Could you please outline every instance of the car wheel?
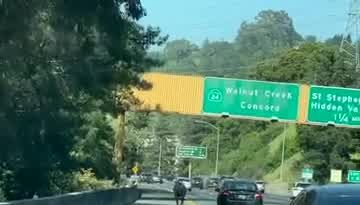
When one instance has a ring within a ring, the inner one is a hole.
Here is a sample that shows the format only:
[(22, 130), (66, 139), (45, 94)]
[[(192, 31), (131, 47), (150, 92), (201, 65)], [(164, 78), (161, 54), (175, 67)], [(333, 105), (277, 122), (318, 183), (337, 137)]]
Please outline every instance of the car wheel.
[(193, 191), (191, 190), (193, 189), (189, 189), (189, 192)]
[(223, 203), (223, 201), (219, 199), (217, 199), (217, 205), (225, 205), (227, 204)]

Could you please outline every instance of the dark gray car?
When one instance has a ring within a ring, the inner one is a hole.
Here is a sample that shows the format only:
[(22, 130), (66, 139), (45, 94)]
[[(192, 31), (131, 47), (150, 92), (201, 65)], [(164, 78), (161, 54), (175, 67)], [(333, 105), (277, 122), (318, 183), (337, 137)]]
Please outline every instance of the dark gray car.
[(296, 198), (292, 199), (290, 205), (355, 205), (360, 204), (360, 185), (356, 184), (339, 184), (337, 185), (316, 186), (307, 188), (300, 193)]
[(257, 185), (254, 181), (244, 180), (237, 180), (233, 179), (235, 180), (224, 180), (220, 183), (219, 188), (215, 189), (219, 193), (217, 199), (217, 205), (262, 205), (263, 203), (263, 196), (261, 192), (257, 189)]

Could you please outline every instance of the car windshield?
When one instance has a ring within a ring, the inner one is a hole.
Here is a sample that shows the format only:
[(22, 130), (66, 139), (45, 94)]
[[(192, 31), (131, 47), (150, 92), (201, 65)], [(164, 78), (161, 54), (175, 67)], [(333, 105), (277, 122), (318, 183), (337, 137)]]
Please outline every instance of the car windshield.
[(256, 191), (257, 189), (255, 184), (254, 183), (238, 181), (227, 181), (229, 182), (225, 182), (224, 185), (225, 190), (241, 190)]

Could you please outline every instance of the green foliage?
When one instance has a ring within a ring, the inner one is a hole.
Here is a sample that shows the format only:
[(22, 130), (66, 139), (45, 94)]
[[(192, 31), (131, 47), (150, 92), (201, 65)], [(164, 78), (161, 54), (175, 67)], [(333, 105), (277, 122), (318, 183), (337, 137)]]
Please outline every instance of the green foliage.
[(257, 60), (261, 60), (265, 58), (270, 56), (274, 51), (278, 49), (289, 48), (296, 46), (298, 42), (302, 40), (302, 38), (295, 30), (292, 20), (285, 11), (278, 11), (267, 10), (265, 11), (261, 11), (255, 18), (255, 22), (250, 23), (246, 22), (242, 23), (237, 38), (236, 36), (235, 44), (241, 54), (241, 57), (247, 60), (246, 64), (253, 64)]
[(113, 188), (113, 181), (109, 180), (98, 180), (95, 174), (92, 170), (93, 169), (81, 169), (81, 171), (74, 174), (74, 189), (77, 191), (86, 191), (97, 190)]
[(0, 180), (0, 202), (2, 202), (6, 201), (5, 193), (4, 193), (2, 188), (3, 184)]
[(32, 197), (35, 191), (42, 197), (73, 189), (64, 177), (81, 168), (93, 168), (98, 178), (113, 178), (115, 175), (111, 161), (114, 145), (113, 132), (105, 120), (105, 114), (116, 115), (127, 110), (134, 101), (129, 90), (130, 86), (138, 86), (142, 84), (138, 74), (160, 62), (149, 57), (147, 51), (151, 45), (161, 45), (167, 38), (160, 36), (160, 29), (152, 27), (145, 28), (136, 22), (146, 13), (139, 0), (124, 0), (106, 1), (90, 0), (68, 1), (56, 0), (52, 1), (40, 0), (1, 0), (0, 5), (0, 137), (0, 180), (4, 183), (2, 187), (7, 199), (12, 200)]
[(87, 113), (83, 114), (82, 120), (84, 120), (83, 126), (80, 127), (79, 134), (74, 138), (77, 142), (74, 147), (74, 149), (71, 154), (80, 164), (81, 162), (81, 167), (92, 168), (98, 177), (105, 178), (116, 178), (116, 169), (112, 161), (114, 150), (114, 136), (114, 132), (110, 125), (110, 121), (105, 115), (99, 111), (93, 111), (95, 112)]

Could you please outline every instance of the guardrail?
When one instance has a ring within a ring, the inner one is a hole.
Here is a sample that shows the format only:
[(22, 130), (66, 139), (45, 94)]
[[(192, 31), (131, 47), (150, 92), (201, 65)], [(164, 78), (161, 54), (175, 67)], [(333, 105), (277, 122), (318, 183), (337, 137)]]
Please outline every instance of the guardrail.
[(123, 188), (119, 189), (115, 189), (96, 191), (83, 192), (71, 193), (57, 196), (40, 198), (36, 199), (31, 199), (16, 201), (6, 202), (0, 203), (0, 205), (128, 205), (132, 204), (140, 198), (141, 198), (141, 192), (139, 189), (131, 188)]

